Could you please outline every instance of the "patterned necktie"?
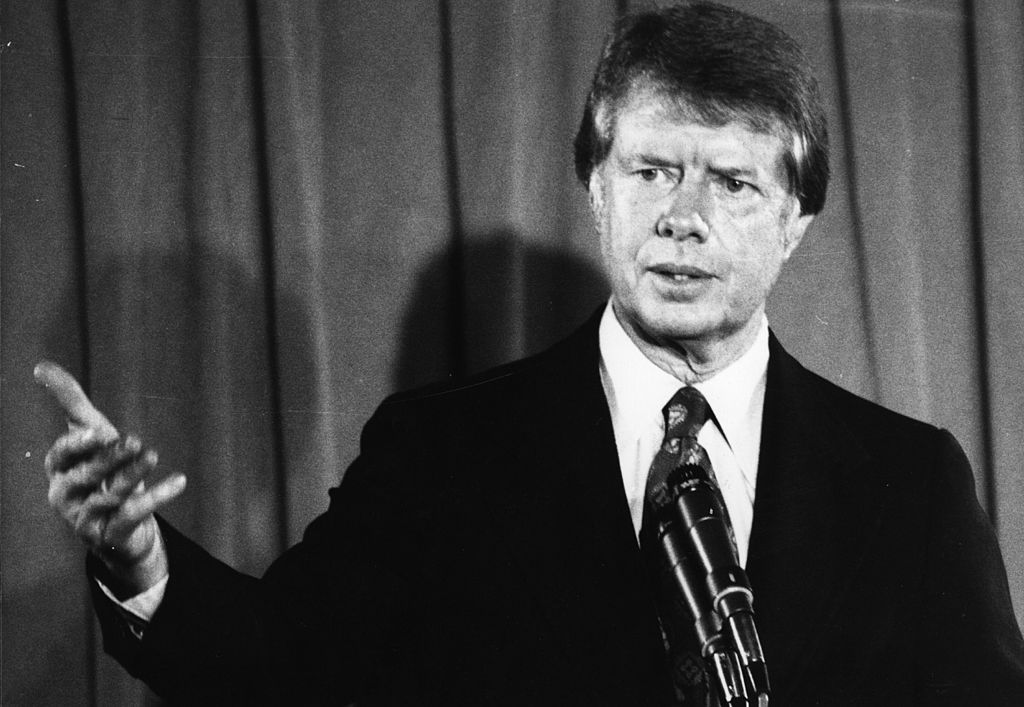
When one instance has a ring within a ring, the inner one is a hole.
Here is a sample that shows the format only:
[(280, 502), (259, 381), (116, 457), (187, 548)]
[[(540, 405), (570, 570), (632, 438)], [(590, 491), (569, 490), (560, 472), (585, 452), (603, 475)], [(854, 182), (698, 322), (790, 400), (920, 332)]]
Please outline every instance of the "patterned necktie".
[(709, 686), (692, 617), (669, 576), (658, 541), (654, 506), (669, 493), (666, 482), (671, 471), (681, 464), (696, 464), (705, 468), (714, 480), (711, 464), (706, 451), (697, 441), (697, 434), (710, 416), (710, 409), (704, 396), (695, 388), (688, 386), (679, 390), (664, 407), (665, 432), (662, 444), (651, 465), (646, 486), (643, 520), (640, 536), (641, 547), (655, 586), (658, 608), (675, 690), (676, 704), (702, 706), (718, 702)]

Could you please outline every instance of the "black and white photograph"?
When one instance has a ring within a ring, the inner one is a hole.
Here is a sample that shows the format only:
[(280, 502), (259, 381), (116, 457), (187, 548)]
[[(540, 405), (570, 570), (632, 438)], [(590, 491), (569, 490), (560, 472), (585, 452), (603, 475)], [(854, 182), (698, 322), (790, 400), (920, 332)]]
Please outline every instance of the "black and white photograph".
[(0, 0), (0, 702), (3, 706), (336, 705), (343, 707), (865, 707), (1024, 706), (1024, 6), (1009, 0)]

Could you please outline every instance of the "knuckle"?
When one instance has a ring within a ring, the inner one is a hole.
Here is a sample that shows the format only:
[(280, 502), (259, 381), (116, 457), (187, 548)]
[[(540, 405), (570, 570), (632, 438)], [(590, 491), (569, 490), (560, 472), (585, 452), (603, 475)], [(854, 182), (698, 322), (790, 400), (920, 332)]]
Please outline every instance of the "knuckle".
[(64, 494), (63, 494), (59, 484), (55, 483), (51, 483), (48, 488), (47, 495), (48, 504), (55, 509), (60, 509), (63, 504)]
[(136, 522), (139, 509), (139, 504), (137, 500), (133, 499), (128, 499), (121, 505), (119, 515), (124, 522)]
[(75, 526), (75, 531), (78, 536), (92, 546), (96, 546), (102, 541), (104, 525), (102, 518), (96, 517), (88, 513), (81, 513), (78, 517)]

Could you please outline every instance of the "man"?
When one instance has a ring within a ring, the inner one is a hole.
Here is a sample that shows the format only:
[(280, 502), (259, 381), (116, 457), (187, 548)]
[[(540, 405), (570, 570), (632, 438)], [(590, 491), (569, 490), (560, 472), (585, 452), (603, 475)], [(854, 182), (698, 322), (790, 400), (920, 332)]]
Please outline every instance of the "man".
[(50, 500), (91, 548), (89, 563), (106, 647), (132, 672), (169, 697), (185, 702), (266, 702), (359, 704), (658, 705), (693, 697), (679, 685), (676, 643), (641, 554), (648, 481), (668, 429), (662, 410), (682, 386), (708, 402), (711, 416), (693, 434), (710, 459), (755, 596), (755, 609), (776, 703), (787, 705), (1020, 704), (1024, 696), (1024, 647), (1011, 610), (1002, 560), (975, 496), (967, 461), (949, 434), (860, 400), (803, 369), (768, 332), (764, 302), (778, 274), (824, 203), (828, 175), (826, 131), (816, 85), (799, 48), (780, 29), (734, 10), (700, 2), (633, 16), (619, 23), (600, 60), (577, 140), (577, 170), (588, 190), (612, 293), (609, 304), (580, 330), (548, 351), (455, 385), (390, 397), (365, 426), (360, 454), (331, 495), (331, 508), (259, 580), (231, 571), (152, 514), (185, 487), (180, 475), (146, 486), (157, 458), (136, 439), (123, 439), (66, 374), (48, 363), (36, 370), (71, 418), (70, 430), (49, 452)]

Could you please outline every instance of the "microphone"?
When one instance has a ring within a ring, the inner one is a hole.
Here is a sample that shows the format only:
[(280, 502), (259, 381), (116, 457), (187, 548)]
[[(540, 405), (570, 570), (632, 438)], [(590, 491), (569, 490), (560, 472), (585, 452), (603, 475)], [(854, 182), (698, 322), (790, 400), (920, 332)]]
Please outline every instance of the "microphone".
[(684, 550), (685, 538), (680, 537), (678, 522), (671, 517), (671, 506), (663, 506), (660, 511), (668, 509), (669, 513), (659, 513), (658, 536), (674, 584), (682, 595), (690, 612), (701, 648), (701, 655), (717, 679), (718, 688), (723, 704), (729, 707), (748, 707), (748, 694), (740, 664), (740, 660), (727, 634), (723, 634), (721, 620), (712, 607), (710, 594), (706, 591), (703, 573), (695, 564), (692, 556)]
[(671, 499), (663, 508), (673, 507), (682, 529), (706, 576), (705, 583), (714, 610), (728, 626), (752, 692), (759, 705), (767, 705), (770, 688), (766, 664), (754, 621), (753, 606), (753, 595), (747, 575), (739, 564), (738, 555), (727, 525), (727, 514), (708, 471), (698, 464), (684, 464), (673, 469), (666, 480)]

